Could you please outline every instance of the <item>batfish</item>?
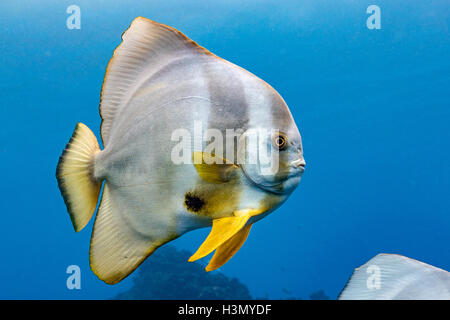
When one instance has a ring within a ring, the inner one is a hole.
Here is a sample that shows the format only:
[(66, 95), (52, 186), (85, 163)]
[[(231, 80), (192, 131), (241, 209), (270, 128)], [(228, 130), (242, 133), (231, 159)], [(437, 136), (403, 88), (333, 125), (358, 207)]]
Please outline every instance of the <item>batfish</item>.
[(86, 226), (95, 212), (100, 198), (100, 203), (93, 228), (90, 246), (90, 265), (93, 272), (106, 283), (115, 284), (130, 274), (160, 246), (191, 230), (212, 226), (210, 234), (189, 261), (195, 261), (215, 251), (205, 271), (217, 269), (229, 260), (243, 245), (253, 224), (279, 207), (298, 185), (305, 167), (300, 133), (284, 100), (270, 85), (249, 72), (213, 54), (173, 28), (138, 16), (122, 36), (122, 42), (116, 49), (107, 67), (102, 88), (100, 105), (102, 150), (93, 132), (84, 124), (78, 123), (71, 139), (60, 158), (56, 174), (59, 186), (74, 228), (78, 232)]

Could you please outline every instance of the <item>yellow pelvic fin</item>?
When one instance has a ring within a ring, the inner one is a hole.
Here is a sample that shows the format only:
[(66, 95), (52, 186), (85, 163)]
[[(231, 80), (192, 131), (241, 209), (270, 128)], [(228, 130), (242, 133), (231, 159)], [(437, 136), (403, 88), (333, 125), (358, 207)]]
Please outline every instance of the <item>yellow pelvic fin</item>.
[(230, 181), (233, 178), (235, 171), (239, 167), (232, 162), (228, 160), (212, 154), (203, 152), (195, 151), (193, 154), (194, 165), (200, 177), (205, 181), (215, 183), (221, 183)]
[(245, 215), (237, 217), (229, 217), (221, 218), (213, 220), (213, 224), (212, 229), (210, 233), (206, 239), (202, 244), (194, 255), (190, 257), (188, 261), (191, 262), (199, 259), (204, 257), (209, 254), (233, 236), (242, 229), (250, 217), (250, 215)]
[(234, 216), (222, 218), (217, 219), (213, 220), (213, 225), (210, 233), (206, 239), (199, 248), (194, 255), (190, 257), (188, 261), (191, 262), (199, 259), (204, 257), (209, 254), (223, 244), (241, 230), (245, 226), (247, 222), (251, 217), (262, 213), (260, 210), (246, 209), (234, 212)]
[(227, 262), (243, 245), (247, 238), (252, 225), (250, 224), (243, 228), (232, 237), (216, 249), (215, 253), (209, 263), (205, 269), (207, 272), (215, 270), (219, 268)]

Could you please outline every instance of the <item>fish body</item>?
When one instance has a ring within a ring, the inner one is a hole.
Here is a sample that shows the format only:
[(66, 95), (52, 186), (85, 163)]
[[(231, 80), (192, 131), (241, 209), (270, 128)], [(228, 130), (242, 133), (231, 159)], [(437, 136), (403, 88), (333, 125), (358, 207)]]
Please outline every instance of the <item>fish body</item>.
[[(102, 117), (101, 133), (105, 149), (100, 150), (94, 135), (86, 126), (79, 124), (58, 165), (57, 178), (76, 231), (81, 230), (93, 215), (102, 182), (104, 186), (91, 240), (90, 259), (92, 270), (106, 283), (117, 283), (129, 274), (158, 247), (188, 231), (213, 225), (211, 234), (190, 260), (196, 260), (216, 250), (207, 270), (212, 270), (224, 264), (243, 244), (252, 225), (282, 204), (298, 184), (304, 169), (303, 154), (300, 135), (290, 112), (282, 97), (269, 85), (249, 72), (212, 54), (173, 28), (139, 17), (124, 34), (122, 44), (116, 49), (107, 69), (102, 90), (100, 113)], [(270, 151), (276, 146), (276, 158), (271, 155), (268, 172), (259, 162), (245, 161), (256, 152), (251, 134), (265, 129), (258, 141), (268, 141)]]

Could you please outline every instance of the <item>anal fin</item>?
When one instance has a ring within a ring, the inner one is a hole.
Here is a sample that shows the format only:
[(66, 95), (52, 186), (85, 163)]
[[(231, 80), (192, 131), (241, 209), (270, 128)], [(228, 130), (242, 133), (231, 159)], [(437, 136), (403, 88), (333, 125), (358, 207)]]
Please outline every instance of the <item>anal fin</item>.
[(109, 284), (114, 284), (119, 282), (131, 273), (150, 255), (160, 246), (176, 237), (175, 235), (166, 237), (156, 236), (145, 236), (133, 229), (125, 220), (123, 216), (127, 209), (126, 206), (120, 205), (122, 200), (119, 194), (106, 182), (103, 192), (101, 203), (97, 214), (91, 239), (90, 252), (90, 265), (92, 270), (100, 279)]

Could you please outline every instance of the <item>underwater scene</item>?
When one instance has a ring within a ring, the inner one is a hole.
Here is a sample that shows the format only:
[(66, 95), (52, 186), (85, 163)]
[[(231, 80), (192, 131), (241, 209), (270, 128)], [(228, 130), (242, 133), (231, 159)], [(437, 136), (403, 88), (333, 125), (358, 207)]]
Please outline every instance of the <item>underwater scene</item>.
[(450, 299), (450, 41), (450, 7), (448, 1), (324, 0), (147, 0), (94, 0), (0, 1), (0, 115), (1, 213), (0, 252), (0, 299), (223, 300)]

